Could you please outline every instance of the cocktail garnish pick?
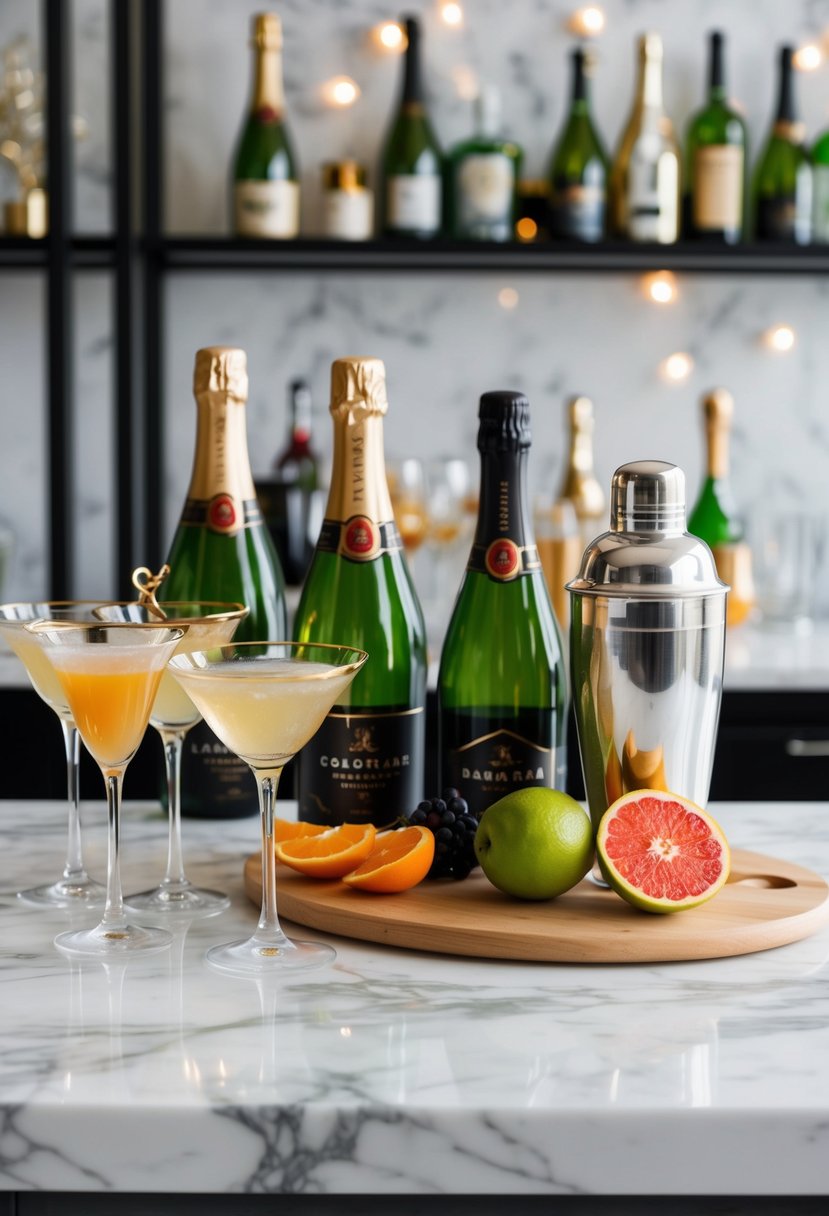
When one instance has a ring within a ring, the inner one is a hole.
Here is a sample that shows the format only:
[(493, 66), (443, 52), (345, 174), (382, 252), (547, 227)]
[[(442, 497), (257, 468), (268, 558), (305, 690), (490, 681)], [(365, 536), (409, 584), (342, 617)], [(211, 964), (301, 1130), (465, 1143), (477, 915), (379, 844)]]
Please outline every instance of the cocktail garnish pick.
[(147, 567), (139, 567), (134, 570), (131, 577), (132, 584), (139, 593), (138, 603), (147, 607), (150, 613), (162, 620), (166, 619), (166, 614), (157, 602), (156, 591), (170, 571), (170, 566), (165, 563), (156, 575)]

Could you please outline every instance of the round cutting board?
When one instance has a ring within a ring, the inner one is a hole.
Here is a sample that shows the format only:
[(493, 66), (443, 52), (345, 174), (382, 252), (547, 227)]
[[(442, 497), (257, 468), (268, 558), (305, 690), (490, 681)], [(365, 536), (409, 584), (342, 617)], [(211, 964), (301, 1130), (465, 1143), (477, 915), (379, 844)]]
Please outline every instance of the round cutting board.
[[(713, 899), (701, 907), (670, 915), (654, 915), (635, 910), (613, 892), (596, 886), (588, 878), (559, 898), (546, 902), (528, 902), (507, 897), (490, 884), (479, 870), (463, 881), (428, 881), (397, 895), (378, 895), (351, 889), (341, 882), (311, 879), (278, 864), (278, 904), (281, 917), (308, 927), (341, 936), (412, 949), (467, 956), (563, 963), (632, 963), (714, 958), (750, 953), (791, 943), (809, 935), (829, 920), (829, 886), (818, 874), (794, 864), (755, 853), (733, 850), (730, 880)], [(245, 862), (245, 888), (253, 903), (261, 903), (261, 857), (257, 853)]]

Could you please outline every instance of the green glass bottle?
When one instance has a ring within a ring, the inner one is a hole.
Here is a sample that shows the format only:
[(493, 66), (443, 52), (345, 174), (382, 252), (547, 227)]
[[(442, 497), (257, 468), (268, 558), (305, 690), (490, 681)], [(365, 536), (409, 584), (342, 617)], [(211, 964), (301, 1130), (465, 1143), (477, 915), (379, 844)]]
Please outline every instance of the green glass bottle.
[(738, 513), (729, 476), (729, 436), (734, 408), (732, 395), (724, 389), (715, 389), (705, 395), (702, 402), (706, 439), (706, 473), (695, 505), (688, 519), (688, 531), (705, 541), (712, 551), (720, 578), (730, 586), (727, 604), (727, 624), (740, 624), (748, 615), (754, 602), (751, 554), (745, 538), (743, 525)]
[(797, 118), (793, 78), (792, 47), (784, 46), (780, 51), (778, 107), (772, 129), (756, 169), (753, 188), (755, 238), (760, 241), (808, 244), (811, 238), (812, 198), (812, 170), (809, 152), (804, 145), (805, 127)]
[(686, 140), (685, 232), (688, 237), (732, 244), (741, 241), (744, 223), (745, 177), (747, 158), (746, 123), (728, 101), (724, 68), (724, 36), (720, 31), (710, 33), (708, 103), (690, 120)]
[(588, 242), (602, 241), (606, 232), (607, 190), (609, 167), (607, 155), (594, 125), (590, 109), (586, 53), (581, 47), (572, 52), (573, 73), (570, 111), (552, 154), (548, 172), (550, 196), (550, 229), (552, 237)]
[(454, 238), (491, 241), (508, 241), (513, 239), (517, 208), (517, 191), (523, 151), (517, 144), (502, 138), (500, 94), (495, 87), (483, 87), (475, 101), (475, 136), (453, 147), (447, 159), (446, 233)]
[(433, 238), (440, 234), (442, 219), (442, 155), (426, 111), (420, 61), (420, 26), (415, 18), (409, 17), (404, 20), (407, 40), (402, 97), (386, 141), (382, 159), (380, 203), (382, 217), (381, 230), (386, 237)]
[[(170, 571), (163, 588), (164, 600), (245, 602), (250, 614), (240, 624), (233, 640), (282, 639), (288, 634), (282, 571), (273, 543), (261, 515), (255, 495), (247, 447), (245, 410), (248, 388), (245, 351), (217, 346), (197, 351), (193, 386), (198, 410), (195, 452), (189, 490), (167, 559)], [(247, 765), (229, 752), (202, 721), (187, 734), (182, 760), (182, 813), (198, 817), (233, 817), (258, 813), (258, 794)]]
[(811, 154), (813, 178), (812, 239), (814, 243), (825, 244), (829, 243), (829, 131), (825, 131), (814, 143)]
[(279, 17), (273, 13), (263, 13), (253, 17), (254, 78), (250, 107), (241, 134), (235, 157), (233, 175), (233, 211), (235, 233), (242, 236), (283, 239), (297, 237), (300, 224), (300, 190), (298, 165), (286, 126), (282, 65), (282, 32)]
[(438, 680), (439, 758), (442, 787), (457, 787), (476, 816), (504, 794), (526, 786), (566, 787), (566, 678), (561, 642), (533, 536), (527, 497), (526, 468), (530, 443), (529, 403), (520, 392), (489, 392), (480, 397), (478, 447), (481, 457), (479, 513), (473, 546), (443, 645)]
[(422, 612), (408, 569), (393, 515), (385, 472), (383, 449), (383, 417), (388, 409), (384, 365), (378, 358), (337, 359), (332, 366), (331, 412), (334, 424), (334, 448), (331, 484), (325, 518), (297, 610), (294, 628), (295, 640), (355, 646), (368, 652), (369, 658), (349, 688), (346, 702), (334, 707), (313, 739), (302, 750), (298, 758), (299, 819), (328, 825), (346, 822), (386, 824), (415, 808), (423, 793), (425, 724), (426, 636)]

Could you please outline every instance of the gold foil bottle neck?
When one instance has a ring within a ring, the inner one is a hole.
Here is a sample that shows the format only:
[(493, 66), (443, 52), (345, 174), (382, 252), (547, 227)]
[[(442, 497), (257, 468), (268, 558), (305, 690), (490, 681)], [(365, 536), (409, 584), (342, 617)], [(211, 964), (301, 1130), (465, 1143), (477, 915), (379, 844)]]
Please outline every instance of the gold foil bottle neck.
[(194, 371), (193, 390), (196, 397), (206, 394), (216, 394), (243, 403), (247, 401), (248, 393), (248, 381), (245, 351), (239, 348), (224, 346), (212, 346), (197, 350)]
[(593, 404), (591, 399), (585, 396), (577, 396), (570, 399), (568, 403), (568, 411), (570, 424), (572, 431), (592, 433), (594, 424), (593, 409)]
[(706, 421), (713, 422), (725, 426), (729, 426), (733, 417), (734, 407), (734, 400), (732, 394), (723, 388), (715, 388), (706, 394), (703, 400), (703, 410)]
[(335, 419), (356, 415), (385, 415), (388, 407), (384, 362), (377, 357), (345, 357), (333, 361), (331, 375), (331, 397), (330, 412)]
[(251, 45), (257, 49), (266, 50), (280, 50), (283, 44), (281, 20), (277, 14), (272, 12), (255, 14), (252, 23), (252, 34)]
[(663, 45), (661, 35), (654, 33), (647, 33), (639, 37), (639, 53), (641, 61), (650, 60), (648, 61), (661, 60), (663, 53)]
[(734, 401), (731, 393), (724, 389), (718, 388), (707, 393), (703, 399), (703, 406), (708, 454), (708, 476), (717, 479), (728, 477), (729, 467), (728, 440), (734, 409)]

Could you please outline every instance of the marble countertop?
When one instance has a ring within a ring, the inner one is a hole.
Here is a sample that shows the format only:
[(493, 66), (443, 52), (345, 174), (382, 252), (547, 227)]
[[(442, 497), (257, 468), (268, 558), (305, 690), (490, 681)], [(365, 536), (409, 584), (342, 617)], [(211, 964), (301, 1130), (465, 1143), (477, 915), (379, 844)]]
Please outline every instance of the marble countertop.
[[(202, 961), (208, 945), (250, 932), (257, 913), (242, 892), (242, 861), (258, 844), (257, 821), (185, 822), (185, 852), (191, 877), (232, 894), (230, 911), (178, 930), (170, 951), (122, 966), (71, 963), (51, 945), (67, 914), (32, 910), (14, 898), (16, 887), (55, 876), (62, 859), (64, 808), (59, 803), (0, 803), (0, 1103), (0, 1186), (5, 1190), (402, 1194), (721, 1194), (829, 1194), (829, 928), (787, 947), (731, 959), (662, 965), (578, 966), (477, 961), (330, 939), (339, 953), (334, 966), (268, 987), (216, 973)], [(734, 846), (770, 853), (829, 873), (829, 804), (722, 804), (714, 807)], [(123, 874), (126, 891), (157, 882), (163, 865), (165, 826), (156, 807), (127, 803), (123, 823)], [(88, 867), (100, 875), (105, 853), (103, 805), (84, 806)]]

